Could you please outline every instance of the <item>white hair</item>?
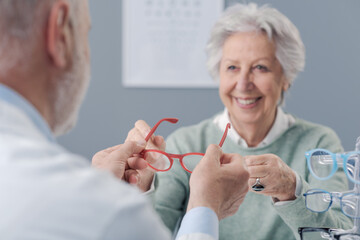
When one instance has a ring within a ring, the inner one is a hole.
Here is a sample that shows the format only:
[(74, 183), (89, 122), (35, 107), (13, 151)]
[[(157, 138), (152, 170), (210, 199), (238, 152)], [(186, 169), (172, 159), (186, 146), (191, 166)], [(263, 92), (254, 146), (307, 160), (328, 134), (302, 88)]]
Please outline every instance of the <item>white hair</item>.
[[(0, 77), (15, 67), (17, 71), (27, 71), (28, 63), (36, 52), (36, 44), (43, 35), (50, 9), (57, 0), (0, 0)], [(78, 16), (83, 16), (84, 13), (80, 7), (81, 0), (67, 0), (70, 5), (70, 11), (69, 16), (74, 29), (74, 35), (75, 47), (72, 53), (73, 64), (69, 70), (62, 73), (54, 83), (57, 85), (50, 89), (51, 102), (52, 120), (49, 124), (55, 136), (57, 136), (65, 133), (75, 125), (77, 119), (80, 106), (86, 92), (90, 77), (90, 71), (86, 56), (86, 47), (80, 39), (79, 34), (76, 30), (82, 22)]]
[[(36, 43), (41, 35), (46, 23), (46, 18), (48, 14), (48, 10), (57, 0), (0, 0), (0, 76), (5, 75), (7, 71), (8, 71), (16, 66), (18, 70), (25, 69), (34, 53), (34, 47)], [(76, 25), (76, 17), (71, 17), (77, 14), (79, 0), (68, 0), (71, 6), (70, 17)]]
[(303, 70), (305, 63), (305, 48), (298, 30), (292, 22), (285, 16), (277, 10), (266, 5), (259, 7), (253, 2), (248, 4), (236, 4), (231, 7), (227, 8), (220, 18), (215, 24), (211, 32), (211, 35), (206, 48), (207, 56), (207, 66), (210, 73), (214, 79), (218, 80), (219, 76), (219, 68), (222, 55), (222, 48), (225, 41), (229, 36), (238, 32), (262, 31), (266, 33), (269, 38), (274, 41), (276, 48), (276, 56), (282, 67), (287, 81), (292, 84), (298, 73)]
[(69, 71), (63, 73), (56, 82), (56, 86), (52, 94), (53, 114), (54, 121), (52, 126), (52, 130), (55, 136), (59, 136), (64, 134), (71, 130), (76, 124), (80, 107), (86, 93), (90, 79), (90, 65), (87, 63), (85, 55), (85, 45), (78, 39), (80, 39), (75, 31), (75, 47), (72, 53), (73, 65)]

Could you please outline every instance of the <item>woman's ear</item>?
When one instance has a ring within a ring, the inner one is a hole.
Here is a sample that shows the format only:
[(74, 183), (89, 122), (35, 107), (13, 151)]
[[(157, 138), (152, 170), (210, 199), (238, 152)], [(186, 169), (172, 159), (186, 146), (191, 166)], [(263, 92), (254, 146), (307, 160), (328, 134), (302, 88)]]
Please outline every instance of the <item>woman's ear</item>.
[(72, 44), (71, 37), (71, 23), (69, 13), (69, 4), (65, 1), (57, 1), (51, 8), (49, 16), (47, 23), (47, 34), (46, 38), (47, 52), (55, 67), (62, 68), (66, 68), (71, 60)]
[(290, 84), (288, 80), (286, 79), (285, 78), (283, 85), (282, 91), (285, 92), (289, 89), (291, 85)]

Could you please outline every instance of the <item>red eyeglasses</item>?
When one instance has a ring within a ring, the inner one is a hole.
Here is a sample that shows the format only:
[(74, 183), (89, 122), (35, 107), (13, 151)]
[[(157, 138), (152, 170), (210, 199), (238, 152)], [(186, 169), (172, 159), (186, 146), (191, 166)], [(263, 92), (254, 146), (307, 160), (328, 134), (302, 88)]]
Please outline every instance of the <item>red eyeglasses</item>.
[[(157, 171), (166, 171), (170, 170), (173, 164), (175, 158), (179, 159), (181, 165), (187, 172), (192, 173), (195, 167), (199, 162), (205, 154), (196, 152), (189, 153), (183, 154), (172, 154), (164, 152), (159, 150), (151, 149), (145, 149), (141, 153), (148, 164), (151, 168)], [(174, 124), (178, 122), (178, 118), (164, 118), (157, 122), (157, 123), (151, 130), (147, 136), (146, 135), (145, 141), (148, 141), (162, 121), (167, 121)], [(228, 129), (232, 126), (228, 123), (225, 130), (219, 145), (221, 148), (227, 136)]]

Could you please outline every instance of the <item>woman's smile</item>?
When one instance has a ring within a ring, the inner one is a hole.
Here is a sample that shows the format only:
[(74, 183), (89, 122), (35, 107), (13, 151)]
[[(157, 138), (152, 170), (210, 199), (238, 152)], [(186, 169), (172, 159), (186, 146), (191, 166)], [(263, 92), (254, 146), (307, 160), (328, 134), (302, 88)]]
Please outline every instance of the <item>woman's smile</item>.
[(234, 97), (234, 99), (238, 106), (243, 109), (250, 109), (254, 108), (259, 104), (262, 97), (250, 98), (238, 98)]

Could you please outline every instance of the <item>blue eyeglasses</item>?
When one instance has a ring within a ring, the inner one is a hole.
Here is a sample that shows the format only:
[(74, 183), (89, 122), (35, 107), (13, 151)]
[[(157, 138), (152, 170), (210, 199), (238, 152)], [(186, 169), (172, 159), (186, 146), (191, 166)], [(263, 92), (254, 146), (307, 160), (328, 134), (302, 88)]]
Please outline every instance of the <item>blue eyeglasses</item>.
[(342, 193), (338, 192), (330, 192), (320, 189), (312, 189), (303, 194), (305, 198), (305, 204), (307, 208), (311, 211), (319, 213), (328, 211), (334, 201), (339, 200), (342, 212), (349, 217), (354, 218), (360, 218), (360, 212), (357, 206), (360, 206), (360, 194), (355, 193), (352, 191)]
[(360, 152), (356, 151), (344, 153), (333, 153), (327, 150), (323, 149), (313, 149), (313, 150), (306, 152), (305, 155), (307, 162), (308, 167), (312, 175), (316, 178), (320, 180), (326, 180), (332, 177), (338, 168), (338, 165), (342, 166), (344, 171), (347, 175), (348, 179), (357, 184), (360, 184), (360, 181), (355, 179), (354, 175), (355, 163), (359, 160)]

